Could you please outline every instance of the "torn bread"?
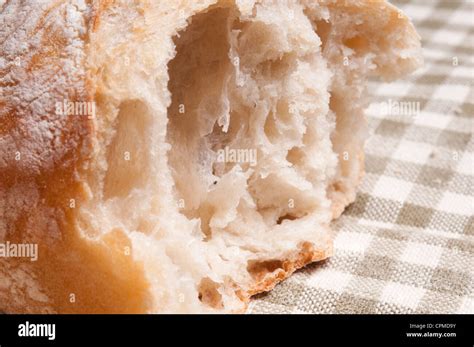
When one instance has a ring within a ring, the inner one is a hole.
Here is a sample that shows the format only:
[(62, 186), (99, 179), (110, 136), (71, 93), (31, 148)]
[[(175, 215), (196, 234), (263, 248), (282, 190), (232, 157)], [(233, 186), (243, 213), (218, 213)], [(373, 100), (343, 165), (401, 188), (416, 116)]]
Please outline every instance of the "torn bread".
[(327, 258), (333, 253), (329, 225), (355, 197), (356, 188), (363, 174), (363, 145), (368, 133), (363, 113), (367, 103), (364, 84), (371, 75), (389, 80), (408, 74), (421, 64), (419, 37), (407, 17), (385, 1), (264, 0), (98, 1), (10, 1), (0, 3), (0, 245), (38, 245), (37, 261), (18, 256), (0, 257), (0, 311), (33, 313), (242, 312), (253, 294), (268, 290), (306, 264)]

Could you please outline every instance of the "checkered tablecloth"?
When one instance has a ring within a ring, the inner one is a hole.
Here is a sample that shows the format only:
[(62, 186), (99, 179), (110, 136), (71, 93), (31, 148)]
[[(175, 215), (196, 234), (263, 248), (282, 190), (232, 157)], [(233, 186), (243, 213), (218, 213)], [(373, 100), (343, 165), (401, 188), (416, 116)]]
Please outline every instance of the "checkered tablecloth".
[(249, 313), (474, 313), (474, 142), (472, 137), (474, 120), (474, 0), (413, 0), (409, 1), (391, 1), (412, 18), (421, 37), (424, 50), (425, 66), (408, 79), (388, 84), (371, 81), (369, 89), (374, 101), (367, 113), (372, 134), (366, 146), (366, 174), (356, 200), (334, 224), (335, 255), (326, 261), (310, 265), (296, 273), (269, 293), (257, 297), (249, 307)]

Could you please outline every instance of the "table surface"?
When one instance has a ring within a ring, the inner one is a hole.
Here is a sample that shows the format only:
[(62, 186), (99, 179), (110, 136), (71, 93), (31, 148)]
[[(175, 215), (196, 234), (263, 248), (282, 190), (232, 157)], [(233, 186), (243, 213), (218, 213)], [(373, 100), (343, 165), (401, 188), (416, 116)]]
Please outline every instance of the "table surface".
[[(334, 224), (335, 255), (328, 260), (310, 265), (296, 273), (269, 293), (258, 296), (249, 306), (249, 313), (474, 313), (474, 197), (474, 142), (472, 137), (474, 108), (474, 0), (419, 0), (415, 1), (391, 1), (412, 19), (422, 39), (425, 66), (409, 78), (389, 84), (370, 82), (369, 89), (373, 102), (367, 112), (372, 135), (366, 144), (366, 174), (356, 200)], [(413, 106), (415, 111), (396, 116), (388, 108), (402, 105)]]

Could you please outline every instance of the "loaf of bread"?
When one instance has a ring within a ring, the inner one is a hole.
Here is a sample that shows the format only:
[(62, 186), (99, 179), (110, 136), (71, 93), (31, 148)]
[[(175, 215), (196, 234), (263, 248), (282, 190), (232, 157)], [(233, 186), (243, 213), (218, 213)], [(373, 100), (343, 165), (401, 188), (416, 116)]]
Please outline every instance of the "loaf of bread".
[(0, 2), (0, 248), (0, 311), (18, 313), (244, 312), (252, 295), (269, 290), (304, 265), (332, 255), (330, 224), (353, 201), (364, 170), (364, 142), (368, 133), (364, 115), (367, 79), (374, 75), (390, 81), (413, 71), (422, 63), (419, 37), (407, 17), (383, 0), (91, 0), (36, 1), (4, 0)]

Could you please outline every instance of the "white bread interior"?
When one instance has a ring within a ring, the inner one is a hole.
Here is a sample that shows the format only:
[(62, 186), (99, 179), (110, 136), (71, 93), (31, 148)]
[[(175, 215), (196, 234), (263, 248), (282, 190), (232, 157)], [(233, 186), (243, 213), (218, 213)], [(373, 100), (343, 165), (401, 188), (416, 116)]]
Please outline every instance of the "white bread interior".
[[(27, 211), (11, 212), (17, 184), (0, 184), (0, 209), (5, 215), (0, 237), (39, 242), (41, 260), (34, 265), (0, 259), (0, 309), (10, 312), (243, 312), (251, 295), (267, 290), (309, 262), (325, 259), (333, 253), (329, 224), (355, 197), (356, 188), (363, 173), (363, 146), (367, 133), (363, 113), (366, 106), (365, 85), (369, 75), (390, 79), (412, 72), (421, 63), (419, 39), (408, 19), (384, 1), (325, 1), (183, 0), (98, 3), (87, 9), (70, 0), (52, 9), (60, 16), (73, 6), (88, 33), (83, 39), (82, 55), (77, 65), (85, 93), (95, 103), (97, 116), (80, 125), (81, 138), (85, 143), (74, 154), (78, 159), (65, 174), (72, 182), (68, 189), (51, 187), (56, 192), (52, 210), (38, 207), (37, 217), (46, 222), (54, 220), (61, 236), (57, 239), (35, 232), (33, 222), (29, 233), (15, 224), (19, 217), (28, 219)], [(41, 206), (41, 191), (29, 175), (22, 182), (22, 189), (38, 196), (37, 206)], [(220, 153), (245, 154), (244, 160), (220, 159)], [(74, 209), (57, 203), (75, 199)], [(7, 162), (0, 169), (17, 171)], [(60, 133), (65, 125), (51, 121)], [(78, 298), (73, 304), (69, 299), (71, 292)]]

